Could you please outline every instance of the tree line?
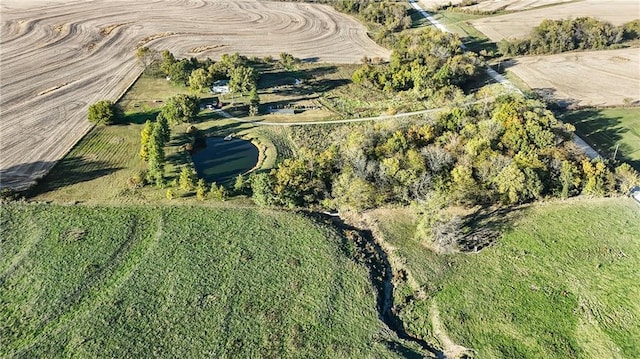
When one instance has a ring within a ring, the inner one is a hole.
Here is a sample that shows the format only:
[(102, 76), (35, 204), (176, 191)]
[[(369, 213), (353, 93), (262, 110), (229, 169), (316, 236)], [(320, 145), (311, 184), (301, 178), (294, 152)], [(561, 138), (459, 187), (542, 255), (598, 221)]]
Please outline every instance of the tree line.
[(577, 50), (596, 50), (620, 46), (625, 42), (640, 38), (640, 20), (635, 20), (617, 27), (608, 22), (603, 21), (590, 17), (580, 17), (575, 19), (543, 20), (539, 26), (535, 27), (527, 38), (510, 40), (504, 39), (498, 43), (498, 50), (506, 56), (552, 54)]

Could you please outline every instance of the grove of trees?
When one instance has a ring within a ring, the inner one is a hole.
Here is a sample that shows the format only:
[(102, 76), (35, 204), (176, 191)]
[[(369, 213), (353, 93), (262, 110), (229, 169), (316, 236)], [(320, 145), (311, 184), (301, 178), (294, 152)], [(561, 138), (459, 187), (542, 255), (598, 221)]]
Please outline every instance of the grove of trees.
[(283, 160), (270, 174), (263, 173), (250, 179), (255, 202), (262, 205), (301, 206), (319, 206), (339, 208), (366, 209), (385, 204), (407, 204), (427, 201), (431, 198), (445, 198), (444, 203), (467, 206), (502, 203), (508, 205), (529, 202), (545, 197), (569, 197), (581, 193), (599, 196), (630, 189), (631, 183), (638, 183), (638, 174), (628, 166), (623, 165), (612, 171), (603, 160), (589, 160), (572, 144), (572, 126), (560, 123), (542, 102), (515, 96), (503, 96), (488, 106), (481, 104), (453, 108), (438, 115), (406, 122), (369, 123), (343, 127), (328, 135), (333, 143), (323, 148), (301, 148), (295, 157)]
[(432, 96), (439, 92), (455, 92), (457, 87), (478, 74), (481, 63), (480, 59), (472, 52), (464, 52), (461, 47), (462, 42), (456, 34), (446, 33), (430, 28), (423, 28), (418, 31), (409, 33), (403, 33), (396, 35), (389, 64), (381, 64), (375, 65), (367, 63), (362, 65), (353, 75), (353, 81), (358, 84), (369, 85), (392, 92), (412, 90), (418, 99)]
[(627, 40), (640, 38), (640, 20), (635, 20), (621, 26), (617, 27), (607, 22), (590, 17), (579, 17), (574, 19), (544, 20), (538, 26), (533, 29), (528, 38), (511, 40), (504, 39), (498, 43), (498, 49), (505, 56), (527, 55), (550, 54), (578, 50), (595, 50), (608, 48), (622, 43)]

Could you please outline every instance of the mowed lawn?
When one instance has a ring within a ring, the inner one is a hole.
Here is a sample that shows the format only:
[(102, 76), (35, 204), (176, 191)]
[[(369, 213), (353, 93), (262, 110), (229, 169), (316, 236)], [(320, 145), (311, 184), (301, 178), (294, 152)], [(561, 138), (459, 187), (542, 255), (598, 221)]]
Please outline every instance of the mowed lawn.
[(628, 162), (640, 172), (640, 108), (630, 108), (592, 109), (572, 112), (562, 117), (563, 120), (576, 126), (576, 133), (596, 149), (600, 154), (609, 158), (613, 158), (617, 146), (619, 145), (616, 158)]
[(343, 252), (343, 239), (333, 230), (298, 214), (250, 209), (213, 209), (185, 207), (106, 207), (6, 204), (2, 206), (0, 256), (0, 357), (213, 357), (217, 358), (296, 357), (397, 357), (389, 348), (409, 350), (386, 333), (376, 311), (376, 296), (366, 268), (356, 263)]
[[(608, 199), (585, 199), (539, 204), (512, 214), (514, 218), (504, 236), (494, 245), (472, 254), (437, 255), (412, 238), (415, 230), (406, 213), (384, 214), (388, 220), (381, 221), (382, 229), (397, 255), (403, 258), (410, 273), (425, 294), (425, 299), (411, 299), (399, 312), (408, 330), (428, 340), (434, 338), (433, 315), (436, 309), (444, 329), (453, 342), (474, 350), (479, 358), (640, 358), (640, 283), (637, 276), (640, 265), (640, 207), (630, 199)], [(409, 288), (401, 287), (396, 296), (411, 294)]]

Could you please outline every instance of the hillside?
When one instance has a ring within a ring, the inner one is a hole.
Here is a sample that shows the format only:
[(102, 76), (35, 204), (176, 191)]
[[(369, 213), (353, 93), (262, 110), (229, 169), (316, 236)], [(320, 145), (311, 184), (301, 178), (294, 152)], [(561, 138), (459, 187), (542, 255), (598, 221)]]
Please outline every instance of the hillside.
[[(511, 214), (509, 228), (497, 243), (476, 253), (440, 255), (434, 253), (412, 238), (415, 228), (406, 212), (377, 211), (385, 238), (405, 264), (412, 280), (397, 291), (396, 296), (408, 298), (407, 304), (401, 304), (398, 309), (407, 329), (422, 338), (446, 343), (447, 339), (458, 345), (473, 349), (479, 358), (566, 358), (588, 357), (627, 358), (640, 356), (640, 307), (636, 298), (640, 298), (640, 287), (637, 280), (637, 270), (640, 266), (640, 209), (632, 200), (610, 199), (579, 200), (538, 204)], [(412, 287), (419, 287), (418, 299), (409, 296)]]
[(9, 204), (1, 207), (0, 239), (0, 357), (59, 357), (63, 356), (106, 357), (396, 357), (396, 353), (388, 348), (411, 351), (384, 330), (376, 309), (376, 295), (365, 268), (344, 255), (342, 239), (336, 232), (300, 215), (251, 209), (222, 209), (179, 207), (97, 207)]

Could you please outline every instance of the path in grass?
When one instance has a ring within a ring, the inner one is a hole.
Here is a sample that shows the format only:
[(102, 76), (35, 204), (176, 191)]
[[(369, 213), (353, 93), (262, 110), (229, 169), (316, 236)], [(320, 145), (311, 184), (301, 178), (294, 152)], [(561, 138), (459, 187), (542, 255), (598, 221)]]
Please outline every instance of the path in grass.
[(9, 264), (0, 271), (0, 356), (45, 357), (77, 356), (142, 357), (373, 357), (390, 358), (421, 354), (421, 349), (394, 336), (377, 316), (375, 291), (365, 267), (352, 260), (342, 249), (344, 240), (332, 229), (297, 214), (251, 209), (215, 209), (199, 207), (63, 206), (13, 203), (2, 205), (0, 263)]

